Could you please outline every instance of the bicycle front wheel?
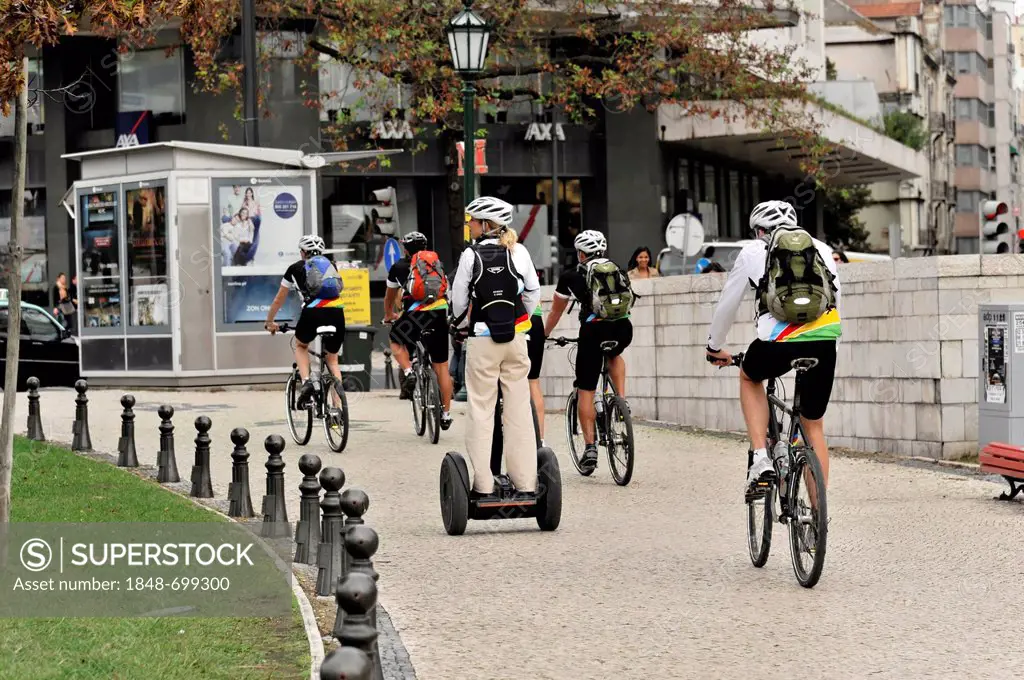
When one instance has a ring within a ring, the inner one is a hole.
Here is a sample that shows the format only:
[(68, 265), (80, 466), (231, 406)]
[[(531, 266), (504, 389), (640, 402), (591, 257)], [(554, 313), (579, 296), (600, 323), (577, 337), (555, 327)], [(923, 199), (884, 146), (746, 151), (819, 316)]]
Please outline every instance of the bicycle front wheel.
[(323, 422), (326, 439), (332, 451), (337, 452), (342, 452), (346, 446), (349, 432), (349, 415), (346, 394), (342, 382), (333, 377), (323, 381), (324, 409), (324, 417)]
[(412, 399), (412, 405), (415, 429), (416, 436), (423, 436), (426, 429), (426, 414), (425, 393), (423, 383), (423, 377), (417, 366), (413, 372), (411, 378), (415, 380), (415, 384)]
[(427, 370), (427, 387), (425, 391), (425, 416), (429, 433), (429, 439), (432, 444), (437, 444), (439, 440), (441, 411), (440, 394), (438, 382), (433, 370)]
[(621, 396), (606, 398), (607, 422), (608, 427), (607, 448), (609, 463), (613, 478), (618, 485), (624, 486), (629, 483), (633, 475), (635, 456), (634, 438), (631, 417), (627, 402)]
[(574, 388), (568, 398), (565, 410), (565, 421), (567, 441), (571, 459), (580, 475), (587, 476), (592, 475), (595, 468), (584, 468), (581, 464), (581, 460), (585, 447), (585, 441), (578, 415), (578, 391)]
[(827, 499), (823, 473), (816, 455), (811, 448), (801, 447), (794, 452), (793, 468), (788, 478), (790, 519), (789, 524), (790, 551), (794, 570), (798, 582), (805, 588), (813, 588), (820, 578), (825, 560), (828, 526)]
[(291, 435), (297, 445), (305, 445), (311, 437), (313, 415), (311, 407), (299, 409), (297, 405), (301, 383), (301, 379), (295, 371), (286, 381), (286, 414)]

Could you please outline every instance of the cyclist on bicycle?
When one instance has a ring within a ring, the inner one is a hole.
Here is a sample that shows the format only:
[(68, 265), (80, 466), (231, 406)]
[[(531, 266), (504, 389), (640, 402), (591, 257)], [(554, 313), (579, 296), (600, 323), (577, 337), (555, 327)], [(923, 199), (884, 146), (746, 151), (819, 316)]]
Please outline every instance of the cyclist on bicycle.
[[(592, 230), (586, 230), (577, 235), (574, 241), (579, 267), (565, 271), (559, 278), (545, 326), (545, 337), (549, 336), (557, 325), (571, 297), (578, 301), (580, 326), (575, 371), (575, 385), (579, 392), (579, 418), (586, 446), (581, 461), (581, 466), (593, 469), (597, 463), (595, 394), (602, 370), (603, 358), (607, 357), (608, 372), (619, 395), (626, 399), (626, 365), (622, 352), (632, 343), (633, 327), (628, 315), (633, 299), (633, 294), (614, 297), (615, 303), (603, 302), (605, 293), (608, 288), (602, 280), (609, 276), (628, 292), (628, 275), (604, 256), (607, 249), (607, 242), (603, 233)], [(603, 309), (595, 309), (595, 304), (600, 304)]]
[[(422, 340), (438, 380), (442, 403), (441, 428), (448, 431), (452, 423), (450, 408), (453, 389), (449, 369), (448, 301), (444, 294), (447, 290), (447, 280), (436, 253), (427, 250), (427, 237), (419, 232), (411, 232), (401, 239), (407, 255), (393, 264), (386, 279), (387, 289), (384, 302), (386, 322), (394, 322), (390, 334), (390, 348), (401, 370), (401, 399), (412, 399), (415, 382), (411, 360), (417, 341)], [(436, 278), (438, 296), (425, 294), (430, 278)], [(400, 315), (394, 311), (401, 290), (403, 313)]]
[[(826, 484), (828, 477), (828, 452), (823, 427), (823, 419), (831, 394), (836, 363), (836, 349), (841, 330), (839, 307), (839, 281), (831, 247), (816, 239), (810, 239), (832, 277), (835, 304), (817, 318), (805, 323), (788, 323), (777, 319), (760, 301), (756, 301), (755, 320), (757, 336), (745, 353), (740, 371), (740, 400), (751, 443), (748, 477), (748, 486), (775, 478), (775, 470), (766, 448), (769, 413), (769, 406), (763, 383), (767, 379), (780, 377), (792, 370), (791, 363), (796, 358), (815, 358), (819, 363), (805, 373), (801, 386), (801, 423), (804, 434), (819, 459)], [(746, 289), (759, 287), (764, 279), (772, 234), (779, 227), (799, 228), (794, 207), (785, 201), (766, 201), (755, 206), (748, 222), (759, 240), (744, 247), (738, 255), (725, 283), (712, 320), (706, 352), (710, 362), (721, 367), (732, 363), (732, 355), (722, 348)]]
[(294, 329), (296, 341), (295, 359), (303, 384), (299, 394), (299, 406), (306, 404), (315, 390), (310, 378), (309, 344), (317, 337), (317, 329), (322, 326), (335, 326), (336, 332), (322, 341), (322, 348), (326, 356), (326, 362), (331, 373), (341, 381), (341, 375), (338, 360), (345, 332), (345, 319), (344, 308), (340, 297), (341, 281), (332, 258), (322, 255), (326, 247), (322, 238), (314, 234), (306, 234), (299, 241), (298, 246), (302, 259), (291, 264), (286, 270), (265, 322), (265, 329), (274, 335), (279, 328), (274, 318), (286, 300), (290, 291), (296, 291), (302, 300), (302, 308)]

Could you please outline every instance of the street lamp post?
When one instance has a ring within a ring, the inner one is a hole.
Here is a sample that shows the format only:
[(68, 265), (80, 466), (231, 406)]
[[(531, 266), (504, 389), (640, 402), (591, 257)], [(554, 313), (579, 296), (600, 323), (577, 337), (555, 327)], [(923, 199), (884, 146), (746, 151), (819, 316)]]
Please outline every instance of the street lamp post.
[(484, 20), (471, 10), (472, 0), (464, 0), (464, 9), (450, 21), (446, 31), (450, 50), (455, 70), (463, 78), (464, 84), (462, 91), (464, 111), (464, 200), (466, 206), (473, 200), (475, 193), (475, 98), (476, 90), (471, 79), (483, 70), (490, 39), (491, 29)]

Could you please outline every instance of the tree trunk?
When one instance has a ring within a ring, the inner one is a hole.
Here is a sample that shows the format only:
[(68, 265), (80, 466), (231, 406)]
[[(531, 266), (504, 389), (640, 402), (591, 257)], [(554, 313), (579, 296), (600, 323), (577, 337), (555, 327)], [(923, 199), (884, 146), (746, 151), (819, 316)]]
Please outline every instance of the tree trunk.
[(20, 65), (23, 80), (14, 108), (15, 143), (13, 188), (11, 196), (12, 206), (8, 264), (8, 329), (4, 394), (0, 424), (0, 522), (10, 522), (11, 486), (13, 458), (14, 414), (17, 396), (17, 381), (19, 358), (21, 318), (21, 269), (22, 257), (21, 234), (24, 215), (24, 196), (26, 181), (27, 143), (27, 100), (28, 62), (23, 52)]

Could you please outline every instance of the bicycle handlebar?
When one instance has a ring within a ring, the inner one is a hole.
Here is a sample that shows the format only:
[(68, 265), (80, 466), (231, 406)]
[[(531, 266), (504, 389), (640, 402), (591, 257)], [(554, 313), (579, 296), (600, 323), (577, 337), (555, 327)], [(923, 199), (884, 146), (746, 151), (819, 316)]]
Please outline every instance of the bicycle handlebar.
[[(742, 364), (745, 353), (744, 352), (740, 352), (732, 355), (732, 361), (728, 364), (723, 365), (718, 368), (724, 368), (728, 366), (733, 366), (738, 367)], [(713, 357), (706, 355), (706, 360), (710, 363), (714, 364), (715, 360)]]
[(565, 346), (572, 343), (578, 343), (578, 338), (569, 338), (562, 336), (558, 337), (552, 337), (546, 338), (546, 341), (556, 344), (561, 347)]

